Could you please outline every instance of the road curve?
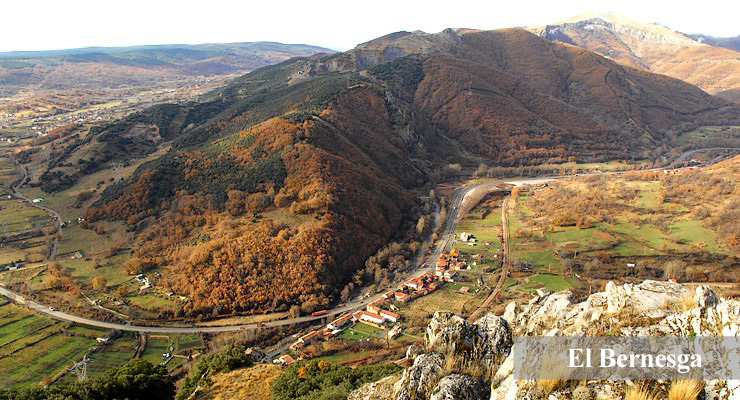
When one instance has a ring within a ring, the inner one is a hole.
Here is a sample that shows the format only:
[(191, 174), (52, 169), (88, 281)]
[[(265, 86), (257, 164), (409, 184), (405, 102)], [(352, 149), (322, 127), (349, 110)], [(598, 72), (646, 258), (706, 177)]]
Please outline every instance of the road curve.
[(28, 202), (31, 206), (42, 210), (52, 215), (55, 220), (56, 229), (53, 235), (53, 239), (51, 248), (46, 258), (46, 262), (54, 261), (58, 252), (59, 244), (58, 235), (61, 235), (62, 229), (62, 220), (61, 216), (57, 211), (33, 202), (33, 200), (24, 195), (20, 191), (20, 187), (25, 183), (28, 178), (28, 174), (26, 169), (22, 164), (18, 162), (14, 155), (11, 155), (13, 160), (21, 174), (21, 179), (10, 187), (10, 191), (14, 197)]
[[(147, 326), (120, 324), (94, 320), (57, 311), (31, 300), (27, 300), (23, 296), (0, 285), (0, 293), (14, 302), (26, 306), (33, 311), (60, 321), (72, 322), (107, 329), (148, 333), (177, 334), (204, 333), (219, 333), (261, 328), (262, 327), (277, 327), (321, 320), (363, 308), (368, 304), (380, 298), (385, 291), (403, 281), (420, 276), (432, 270), (432, 266), (436, 260), (452, 242), (462, 204), (466, 195), (482, 184), (457, 189), (452, 199), (445, 224), (445, 229), (441, 239), (432, 253), (422, 260), (427, 263), (427, 267), (421, 268), (424, 263), (419, 263), (415, 271), (398, 280), (375, 296), (361, 297), (332, 309), (322, 316), (306, 316), (266, 322), (239, 325), (217, 326), (185, 326), (181, 327), (167, 326)], [(57, 220), (61, 232), (61, 216), (55, 211), (36, 204), (20, 193), (19, 189), (27, 178), (27, 171), (18, 163), (22, 173), (22, 179), (15, 185), (11, 189), (15, 196), (30, 202), (34, 206), (51, 213)], [(517, 186), (542, 183), (556, 179), (571, 177), (573, 175), (563, 175), (559, 176), (515, 179), (503, 182)], [(733, 148), (717, 148), (715, 149), (698, 149), (685, 152), (676, 161), (684, 160), (693, 153), (704, 150), (740, 150)], [(48, 260), (54, 260), (58, 247), (58, 241), (55, 235), (55, 244)], [(652, 169), (661, 170), (668, 167)]]
[[(461, 204), (467, 193), (480, 185), (475, 185), (455, 190), (445, 224), (444, 232), (433, 252), (418, 263), (417, 269), (398, 280), (375, 296), (361, 297), (332, 309), (322, 316), (307, 316), (277, 320), (261, 323), (219, 326), (152, 326), (132, 325), (100, 321), (70, 314), (55, 310), (29, 299), (0, 285), (0, 294), (8, 298), (15, 303), (22, 305), (39, 314), (44, 315), (59, 321), (70, 322), (107, 329), (145, 333), (166, 334), (221, 333), (272, 327), (278, 327), (322, 320), (342, 314), (355, 311), (363, 308), (368, 304), (380, 298), (385, 291), (397, 286), (400, 282), (420, 276), (430, 271), (434, 262), (453, 240)], [(426, 261), (427, 267), (422, 267)]]

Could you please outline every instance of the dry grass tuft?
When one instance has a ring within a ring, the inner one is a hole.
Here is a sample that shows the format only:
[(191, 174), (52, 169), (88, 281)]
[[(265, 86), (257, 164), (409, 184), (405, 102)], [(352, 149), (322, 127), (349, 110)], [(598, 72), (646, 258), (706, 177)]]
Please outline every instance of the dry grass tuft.
[(625, 400), (657, 400), (653, 395), (646, 387), (642, 386), (635, 386), (628, 389), (625, 395)]
[(542, 361), (540, 368), (542, 375), (550, 376), (554, 379), (543, 379), (537, 380), (537, 385), (548, 395), (554, 391), (564, 387), (568, 384), (571, 372), (563, 362), (561, 362), (555, 358), (547, 358)]
[(672, 382), (668, 395), (668, 400), (696, 400), (699, 396), (703, 388), (703, 381), (697, 380), (677, 380)]

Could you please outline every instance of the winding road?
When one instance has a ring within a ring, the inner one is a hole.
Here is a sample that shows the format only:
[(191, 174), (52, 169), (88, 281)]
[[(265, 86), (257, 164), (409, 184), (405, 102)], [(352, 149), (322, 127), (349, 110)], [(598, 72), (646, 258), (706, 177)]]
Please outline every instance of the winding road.
[[(305, 316), (259, 323), (222, 326), (154, 326), (132, 325), (106, 322), (77, 316), (54, 310), (37, 302), (28, 299), (0, 285), (0, 294), (19, 304), (27, 307), (31, 310), (57, 320), (82, 324), (107, 329), (147, 333), (175, 334), (214, 333), (230, 332), (268, 327), (277, 327), (322, 320), (364, 308), (368, 304), (380, 298), (384, 292), (404, 281), (418, 277), (433, 270), (434, 263), (452, 242), (465, 198), (475, 189), (480, 187), (484, 184), (479, 184), (456, 189), (450, 204), (448, 214), (444, 224), (444, 233), (433, 251), (425, 257), (421, 257), (414, 270), (373, 296), (360, 296), (349, 302), (341, 304), (320, 316)], [(500, 292), (506, 280), (510, 263), (508, 248), (508, 232), (506, 208), (504, 203), (502, 218), (504, 232), (504, 264), (497, 286), (475, 313), (482, 313)], [(51, 213), (57, 221), (59, 234), (61, 231), (61, 216), (55, 211), (34, 203), (18, 190), (27, 179), (27, 172), (23, 166), (19, 165), (21, 171), (22, 179), (10, 189), (14, 196), (27, 201), (35, 207)], [(556, 176), (505, 180), (504, 183), (515, 185), (536, 184), (573, 176), (573, 175)], [(702, 150), (740, 150), (733, 148), (717, 148), (692, 150), (681, 155), (676, 161), (686, 160), (690, 155)], [(55, 259), (58, 248), (58, 240), (56, 236), (48, 258), (50, 262)], [(494, 186), (490, 186), (485, 190), (497, 190)], [(658, 171), (667, 167), (653, 169)], [(611, 172), (616, 175), (622, 172)]]
[(82, 324), (107, 329), (146, 333), (171, 334), (216, 333), (232, 332), (269, 327), (277, 327), (321, 320), (362, 309), (368, 304), (380, 298), (383, 293), (402, 282), (422, 275), (433, 269), (431, 266), (452, 241), (457, 224), (460, 208), (466, 195), (480, 185), (475, 185), (457, 189), (454, 194), (450, 205), (450, 210), (444, 223), (445, 229), (441, 239), (433, 251), (427, 256), (421, 258), (416, 269), (382, 290), (380, 294), (373, 296), (361, 296), (349, 302), (340, 305), (330, 310), (326, 314), (319, 316), (307, 316), (276, 320), (266, 322), (237, 325), (217, 326), (154, 326), (132, 325), (100, 321), (70, 314), (55, 310), (25, 297), (0, 285), (0, 294), (8, 298), (15, 303), (22, 305), (37, 313), (57, 320)]
[(55, 230), (50, 250), (46, 258), (46, 262), (54, 261), (58, 253), (59, 243), (58, 237), (62, 232), (62, 219), (60, 214), (54, 210), (33, 202), (33, 200), (24, 195), (20, 191), (20, 187), (25, 183), (28, 178), (28, 173), (25, 167), (18, 162), (16, 158), (12, 156), (13, 160), (21, 174), (21, 178), (9, 188), (14, 197), (25, 201), (34, 207), (42, 210), (52, 215), (55, 220)]

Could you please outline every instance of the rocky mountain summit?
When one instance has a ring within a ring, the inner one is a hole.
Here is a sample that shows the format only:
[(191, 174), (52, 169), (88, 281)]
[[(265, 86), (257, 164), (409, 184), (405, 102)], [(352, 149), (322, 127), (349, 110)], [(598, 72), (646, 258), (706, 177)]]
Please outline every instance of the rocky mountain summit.
[(530, 27), (529, 30), (550, 41), (577, 46), (593, 51), (627, 66), (665, 75), (691, 83), (712, 94), (717, 94), (734, 101), (738, 101), (740, 59), (737, 50), (733, 48), (732, 39), (718, 40), (683, 34), (659, 24), (638, 21), (611, 13), (595, 13), (582, 15), (542, 27)]
[[(449, 312), (437, 311), (426, 329), (423, 345), (410, 345), (406, 355), (407, 368), (402, 373), (361, 387), (349, 396), (350, 400), (373, 399), (414, 400), (471, 399), (606, 399), (621, 398), (637, 384), (627, 381), (621, 382), (589, 381), (585, 382), (567, 381), (554, 382), (517, 380), (514, 376), (513, 336), (630, 336), (643, 335), (666, 336), (737, 336), (740, 322), (740, 300), (719, 298), (709, 286), (704, 285), (692, 290), (674, 282), (645, 281), (639, 284), (607, 284), (604, 291), (592, 295), (577, 303), (569, 291), (551, 293), (539, 291), (527, 304), (510, 303), (501, 317), (489, 312), (473, 324)], [(704, 384), (702, 391), (704, 398), (728, 398), (740, 389), (737, 382), (711, 381)], [(664, 391), (669, 383), (655, 383), (654, 393)]]

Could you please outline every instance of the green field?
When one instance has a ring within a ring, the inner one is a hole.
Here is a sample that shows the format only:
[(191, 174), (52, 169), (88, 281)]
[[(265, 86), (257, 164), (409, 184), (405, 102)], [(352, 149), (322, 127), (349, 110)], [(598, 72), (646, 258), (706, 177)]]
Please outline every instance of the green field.
[(146, 350), (142, 353), (141, 358), (150, 362), (155, 365), (163, 363), (166, 359), (161, 356), (165, 353), (174, 353), (169, 349), (174, 348), (174, 343), (172, 340), (163, 338), (155, 338), (149, 337), (147, 340)]
[[(168, 360), (161, 356), (165, 353), (181, 355), (186, 352), (194, 351), (203, 347), (203, 343), (198, 335), (174, 335), (167, 337), (148, 337), (145, 351), (142, 353), (141, 358), (155, 364), (160, 364)], [(167, 364), (168, 368), (173, 368), (183, 362), (183, 359), (175, 357)]]
[(699, 147), (740, 147), (740, 126), (704, 126), (678, 136), (677, 140), (679, 144), (683, 145), (687, 144), (702, 145)]
[[(458, 249), (463, 254), (469, 255), (476, 254), (480, 254), (484, 255), (487, 261), (491, 262), (495, 256), (501, 252), (500, 234), (501, 230), (501, 208), (477, 208), (466, 215), (459, 223), (457, 227), (456, 234), (464, 232), (470, 233), (474, 235), (477, 241), (475, 245), (471, 246), (463, 242), (456, 241), (452, 247)], [(486, 241), (490, 243), (490, 247), (485, 245)]]
[(357, 323), (345, 329), (344, 329), (340, 335), (341, 338), (354, 340), (375, 339), (379, 338), (379, 335), (384, 332), (383, 330), (363, 323)]
[(64, 324), (32, 313), (25, 309), (11, 304), (0, 307), (0, 374), (3, 387), (16, 387), (36, 383), (45, 377), (52, 377), (69, 367), (73, 361), (78, 361), (96, 344), (96, 340), (78, 335)]
[(88, 373), (91, 377), (100, 376), (110, 369), (122, 366), (132, 358), (135, 352), (137, 340), (132, 336), (124, 336), (117, 339), (112, 343), (104, 347), (100, 350), (96, 352), (90, 357), (90, 361), (88, 365)]
[(720, 243), (716, 234), (712, 231), (702, 226), (700, 222), (695, 220), (683, 220), (670, 225), (670, 229), (673, 235), (682, 241), (688, 244), (698, 244), (702, 243), (706, 244), (706, 249), (711, 252), (720, 253), (725, 253), (728, 251)]
[(519, 287), (518, 290), (530, 293), (535, 291), (536, 289), (543, 288), (554, 292), (574, 288), (573, 284), (569, 283), (566, 279), (558, 275), (550, 275), (540, 274), (529, 278), (529, 282)]

